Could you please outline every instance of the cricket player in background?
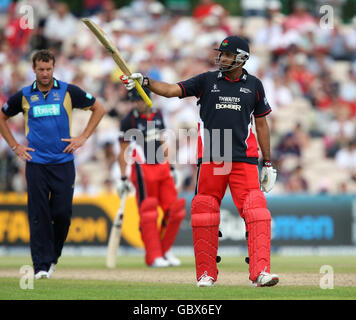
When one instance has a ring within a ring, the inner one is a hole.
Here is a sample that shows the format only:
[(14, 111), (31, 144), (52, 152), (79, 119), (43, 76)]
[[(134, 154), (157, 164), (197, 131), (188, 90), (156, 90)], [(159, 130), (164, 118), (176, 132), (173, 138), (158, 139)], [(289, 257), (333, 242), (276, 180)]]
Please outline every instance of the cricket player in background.
[[(134, 104), (134, 108), (121, 121), (119, 164), (122, 176), (117, 185), (119, 197), (135, 188), (137, 204), (139, 211), (141, 236), (145, 249), (145, 261), (148, 266), (157, 267), (180, 266), (180, 260), (176, 258), (170, 250), (177, 236), (181, 223), (185, 216), (185, 199), (178, 199), (178, 195), (173, 177), (175, 176), (174, 168), (167, 163), (167, 149), (162, 148), (162, 136), (161, 132), (165, 127), (161, 111), (148, 107), (133, 87), (129, 92), (130, 99)], [(164, 215), (161, 227), (157, 227), (158, 215), (158, 205), (162, 208)], [(126, 177), (127, 167), (131, 161), (131, 178)], [(148, 96), (150, 96), (150, 90), (144, 89)]]
[[(32, 58), (33, 69), (36, 79), (33, 83), (11, 96), (0, 112), (0, 132), (14, 153), (20, 158), (26, 162), (26, 176), (28, 199), (28, 215), (30, 230), (30, 246), (35, 275), (35, 279), (50, 278), (54, 271), (62, 250), (69, 229), (72, 212), (72, 203), (75, 179), (74, 151), (83, 146), (95, 129), (105, 113), (104, 107), (92, 96), (78, 87), (58, 80), (53, 77), (55, 62), (55, 56), (48, 50), (39, 50)], [(73, 108), (92, 111), (91, 116), (83, 133), (75, 138), (70, 135), (72, 112)], [(8, 126), (7, 120), (22, 111), (25, 121), (26, 138), (28, 142), (27, 146), (18, 144)]]
[[(137, 73), (123, 79), (128, 91), (135, 86), (134, 78), (147, 88), (160, 96), (185, 98), (191, 96), (197, 97), (200, 117), (198, 128), (200, 134), (198, 144), (198, 169), (196, 191), (191, 206), (191, 220), (196, 267), (197, 287), (213, 286), (218, 277), (217, 258), (221, 200), (224, 196), (227, 186), (229, 186), (233, 200), (241, 216), (245, 220), (249, 258), (249, 277), (252, 286), (275, 286), (279, 280), (278, 275), (270, 273), (271, 217), (263, 192), (269, 192), (274, 186), (277, 174), (271, 163), (270, 142), (270, 134), (266, 117), (271, 111), (261, 81), (246, 71), (243, 67), (250, 55), (248, 43), (240, 37), (230, 35), (220, 43), (216, 60), (219, 70), (200, 74), (190, 79), (174, 84), (170, 84), (154, 80)], [(258, 173), (258, 144), (252, 129), (254, 122), (259, 145), (263, 158), (260, 179)], [(220, 130), (218, 140), (213, 131)]]

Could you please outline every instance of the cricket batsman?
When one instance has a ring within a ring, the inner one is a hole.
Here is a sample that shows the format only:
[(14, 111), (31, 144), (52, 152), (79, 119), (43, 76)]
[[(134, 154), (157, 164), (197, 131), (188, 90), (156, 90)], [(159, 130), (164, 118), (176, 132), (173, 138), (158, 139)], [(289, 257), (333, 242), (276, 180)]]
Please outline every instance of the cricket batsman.
[[(184, 81), (173, 84), (152, 80), (137, 72), (123, 79), (128, 91), (135, 86), (134, 78), (147, 88), (160, 96), (185, 98), (191, 96), (197, 97), (200, 119), (198, 125), (199, 134), (198, 147), (198, 169), (195, 195), (191, 204), (191, 220), (196, 268), (197, 287), (212, 287), (218, 278), (217, 260), (218, 240), (220, 217), (220, 205), (228, 185), (233, 199), (241, 217), (245, 220), (249, 258), (249, 277), (252, 286), (261, 287), (277, 285), (279, 276), (270, 272), (271, 215), (267, 207), (266, 199), (263, 192), (270, 192), (275, 183), (277, 174), (271, 163), (270, 140), (270, 132), (266, 117), (272, 110), (266, 98), (263, 86), (260, 80), (246, 71), (243, 67), (250, 55), (248, 43), (238, 36), (229, 36), (223, 40), (217, 50), (218, 54), (216, 61), (219, 70), (202, 73)], [(259, 178), (258, 169), (258, 146), (261, 150), (263, 167)], [(252, 129), (255, 124), (257, 139)], [(219, 133), (218, 140), (216, 136), (217, 129)]]
[[(119, 156), (119, 164), (122, 176), (117, 185), (118, 192), (120, 197), (125, 193), (135, 188), (137, 204), (139, 211), (141, 236), (145, 249), (145, 261), (148, 266), (157, 267), (179, 266), (181, 262), (172, 253), (171, 248), (177, 236), (181, 223), (185, 216), (185, 199), (179, 199), (174, 180), (175, 175), (174, 168), (170, 166), (166, 159), (167, 155), (167, 149), (162, 147), (162, 131), (165, 127), (161, 111), (148, 107), (133, 87), (129, 93), (130, 100), (136, 105), (121, 121), (121, 130), (119, 139), (121, 150)], [(160, 229), (157, 224), (158, 216), (158, 205), (162, 208), (164, 215)], [(125, 176), (127, 165), (131, 162), (131, 179)], [(150, 96), (150, 90), (144, 89), (148, 96)]]

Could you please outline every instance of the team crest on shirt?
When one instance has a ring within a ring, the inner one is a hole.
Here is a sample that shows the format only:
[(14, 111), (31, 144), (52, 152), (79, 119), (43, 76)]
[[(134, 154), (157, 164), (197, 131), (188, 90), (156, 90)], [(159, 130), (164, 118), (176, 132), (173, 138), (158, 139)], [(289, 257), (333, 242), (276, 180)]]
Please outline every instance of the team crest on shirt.
[(58, 101), (60, 100), (60, 96), (58, 92), (53, 92), (53, 100)]
[(213, 90), (212, 88), (211, 92), (220, 92), (220, 89), (218, 89), (217, 84), (213, 84)]

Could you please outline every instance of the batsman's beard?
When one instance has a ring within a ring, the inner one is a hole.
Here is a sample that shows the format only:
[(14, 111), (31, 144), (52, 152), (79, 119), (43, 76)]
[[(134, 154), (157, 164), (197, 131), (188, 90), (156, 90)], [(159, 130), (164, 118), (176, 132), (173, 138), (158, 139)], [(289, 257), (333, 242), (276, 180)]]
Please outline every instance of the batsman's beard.
[(244, 62), (240, 62), (239, 64), (234, 60), (232, 60), (230, 64), (224, 63), (221, 62), (220, 56), (219, 55), (216, 59), (215, 57), (215, 65), (217, 65), (219, 69), (219, 71), (224, 72), (230, 71), (235, 69), (241, 66)]

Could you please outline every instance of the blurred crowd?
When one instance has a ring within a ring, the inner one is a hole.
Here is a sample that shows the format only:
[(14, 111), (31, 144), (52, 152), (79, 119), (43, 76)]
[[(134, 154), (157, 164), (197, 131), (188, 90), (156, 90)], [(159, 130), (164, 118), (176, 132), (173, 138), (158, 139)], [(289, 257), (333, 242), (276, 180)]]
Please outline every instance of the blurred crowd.
[[(236, 34), (249, 40), (251, 56), (245, 67), (249, 72), (261, 79), (273, 111), (268, 120), (271, 128), (273, 162), (279, 171), (275, 193), (315, 192), (320, 193), (336, 192), (345, 193), (355, 191), (356, 173), (356, 17), (347, 26), (334, 16), (333, 25), (320, 26), (320, 16), (305, 6), (305, 2), (295, 2), (291, 15), (283, 15), (280, 1), (241, 1), (244, 16), (234, 17), (221, 5), (211, 0), (200, 0), (190, 16), (178, 6), (172, 10), (156, 0), (134, 0), (127, 6), (118, 8), (113, 1), (85, 0), (83, 12), (73, 15), (67, 4), (57, 1), (26, 0), (14, 2), (9, 0), (0, 3), (0, 107), (13, 94), (34, 80), (30, 57), (37, 49), (50, 48), (56, 55), (55, 77), (80, 86), (102, 101), (107, 111), (100, 128), (76, 154), (77, 179), (76, 194), (97, 194), (101, 192), (115, 192), (115, 180), (120, 175), (116, 159), (119, 152), (118, 137), (119, 121), (133, 107), (119, 78), (121, 73), (111, 58), (81, 22), (80, 17), (89, 16), (107, 32), (133, 70), (155, 79), (173, 83), (203, 72), (216, 69), (214, 62), (216, 52), (212, 50), (228, 35)], [(194, 191), (196, 168), (194, 164), (196, 135), (178, 135), (179, 129), (196, 129), (198, 114), (195, 98), (182, 99), (153, 96), (154, 107), (161, 109), (167, 126), (178, 134), (169, 142), (175, 151), (174, 160), (184, 182), (181, 191)], [(26, 191), (23, 177), (24, 164), (14, 156), (4, 140), (0, 136), (0, 191)], [(314, 167), (323, 162), (332, 165), (334, 172), (342, 171), (346, 178), (340, 181), (326, 180), (328, 172), (316, 178), (320, 180), (319, 185), (305, 171), (310, 164), (304, 155), (313, 151), (313, 141), (321, 142), (322, 152), (311, 157)], [(9, 122), (18, 141), (25, 143), (23, 120), (16, 117)], [(290, 127), (283, 127), (279, 115), (285, 113), (290, 120), (297, 117)], [(73, 127), (80, 130), (82, 113), (78, 111), (73, 118)], [(256, 8), (251, 7), (251, 3), (264, 4)], [(304, 107), (299, 109), (300, 101)]]

